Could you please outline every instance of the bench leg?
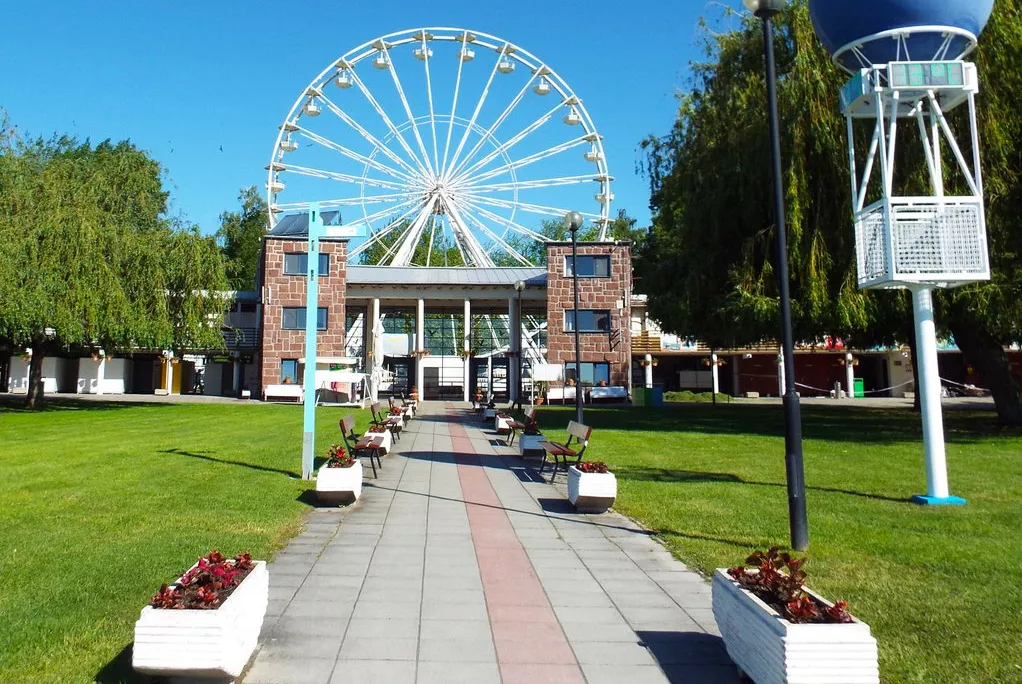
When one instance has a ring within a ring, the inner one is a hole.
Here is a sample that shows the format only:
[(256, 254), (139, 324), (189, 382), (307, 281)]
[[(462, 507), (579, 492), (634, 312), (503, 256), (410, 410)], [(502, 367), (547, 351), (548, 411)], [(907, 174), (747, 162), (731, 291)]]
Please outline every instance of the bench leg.
[(510, 431), (510, 435), (509, 438), (506, 443), (508, 447), (512, 446), (516, 436), (516, 431), (513, 427)]
[(369, 451), (370, 463), (370, 464), (373, 471), (374, 480), (378, 477), (376, 465), (373, 460), (373, 451)]

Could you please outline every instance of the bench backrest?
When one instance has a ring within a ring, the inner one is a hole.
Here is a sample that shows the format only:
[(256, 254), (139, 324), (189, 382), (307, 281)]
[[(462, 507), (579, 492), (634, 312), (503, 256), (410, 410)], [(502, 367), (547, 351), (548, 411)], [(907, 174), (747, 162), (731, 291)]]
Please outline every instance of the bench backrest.
[(355, 425), (355, 419), (353, 415), (349, 414), (349, 415), (343, 417), (340, 421), (340, 426), (342, 434), (346, 436), (354, 431)]
[(574, 437), (584, 446), (586, 446), (592, 432), (592, 428), (575, 421), (570, 421), (567, 428), (569, 435)]
[(381, 420), (382, 403), (378, 401), (371, 404), (371, 412), (374, 420)]

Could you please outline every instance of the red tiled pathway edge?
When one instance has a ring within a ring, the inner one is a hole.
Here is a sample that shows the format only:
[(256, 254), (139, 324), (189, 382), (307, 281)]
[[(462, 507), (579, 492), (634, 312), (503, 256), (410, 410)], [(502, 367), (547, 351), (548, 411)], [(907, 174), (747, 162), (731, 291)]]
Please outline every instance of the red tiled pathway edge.
[(581, 684), (585, 682), (579, 665), (539, 580), (483, 468), (479, 466), (480, 456), (475, 454), (466, 430), (448, 409), (450, 433), (464, 499), (467, 503), (467, 511), (486, 601), (503, 684), (530, 683)]

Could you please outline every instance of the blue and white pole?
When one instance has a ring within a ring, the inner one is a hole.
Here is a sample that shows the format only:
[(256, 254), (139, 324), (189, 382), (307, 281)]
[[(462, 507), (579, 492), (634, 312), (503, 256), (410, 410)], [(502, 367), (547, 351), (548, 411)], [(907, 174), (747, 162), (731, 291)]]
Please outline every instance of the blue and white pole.
[(315, 448), (316, 371), (316, 359), (318, 320), (318, 288), (319, 242), (323, 233), (323, 224), (319, 209), (319, 203), (310, 203), (308, 221), (308, 250), (307, 255), (308, 273), (306, 305), (304, 395), (304, 415), (302, 465), (302, 479), (311, 479), (314, 462)]

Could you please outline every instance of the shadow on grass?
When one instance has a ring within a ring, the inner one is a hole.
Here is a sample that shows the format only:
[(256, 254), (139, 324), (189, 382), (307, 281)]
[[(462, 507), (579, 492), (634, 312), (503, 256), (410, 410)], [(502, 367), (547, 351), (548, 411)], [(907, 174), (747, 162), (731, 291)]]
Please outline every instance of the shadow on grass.
[[(183, 456), (222, 464), (238, 466), (258, 471), (285, 475), (296, 479), (301, 477), (301, 474), (294, 471), (274, 468), (234, 460), (218, 458), (201, 453), (191, 452), (180, 449), (169, 449), (165, 450), (160, 450), (159, 453)], [(326, 459), (317, 458), (314, 465), (317, 467)]]
[(28, 408), (25, 404), (26, 399), (24, 394), (0, 393), (0, 413), (18, 413), (33, 414), (45, 412), (84, 411), (102, 411), (121, 410), (131, 408), (162, 408), (173, 405), (168, 402), (136, 402), (121, 400), (106, 400), (77, 398), (73, 395), (47, 395), (38, 400), (36, 408)]
[(156, 682), (155, 678), (135, 671), (132, 667), (132, 661), (133, 643), (129, 643), (108, 663), (95, 675), (94, 681), (98, 684), (149, 684)]
[[(650, 482), (667, 483), (703, 482), (710, 483), (727, 483), (786, 488), (786, 483), (767, 482), (747, 480), (735, 474), (659, 468), (640, 466), (622, 466), (615, 468), (615, 474), (622, 479)], [(908, 497), (891, 497), (886, 495), (836, 488), (807, 485), (806, 490), (849, 495), (868, 499), (898, 503), (908, 503), (912, 500)]]
[[(600, 430), (689, 433), (708, 435), (754, 435), (780, 438), (784, 437), (784, 414), (781, 405), (732, 403), (727, 405), (697, 404), (681, 404), (658, 407), (612, 408), (586, 408), (584, 423), (596, 429), (593, 438), (599, 439)], [(802, 407), (803, 436), (807, 440), (879, 444), (918, 442), (921, 438), (920, 416), (910, 410), (897, 407), (884, 408), (812, 405)], [(1004, 434), (1003, 428), (997, 428), (993, 414), (973, 411), (957, 411), (946, 414), (945, 421), (949, 442), (969, 444), (986, 437)], [(536, 413), (541, 428), (556, 430), (566, 429), (567, 422), (574, 419), (572, 406), (567, 409), (545, 406)]]
[(741, 680), (733, 663), (727, 653), (722, 639), (718, 636), (696, 631), (685, 632), (677, 631), (636, 631), (639, 639), (661, 666), (669, 682), (681, 684), (740, 684)]

